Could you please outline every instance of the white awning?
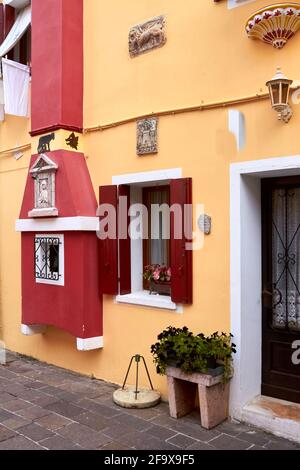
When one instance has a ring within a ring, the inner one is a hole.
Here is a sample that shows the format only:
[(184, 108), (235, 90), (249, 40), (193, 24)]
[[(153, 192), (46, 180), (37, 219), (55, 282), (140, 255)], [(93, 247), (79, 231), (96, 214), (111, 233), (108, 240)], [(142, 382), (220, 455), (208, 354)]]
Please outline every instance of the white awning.
[(25, 8), (21, 10), (18, 14), (14, 24), (11, 29), (7, 36), (3, 42), (0, 47), (0, 58), (5, 56), (18, 42), (31, 24), (31, 7), (30, 5)]

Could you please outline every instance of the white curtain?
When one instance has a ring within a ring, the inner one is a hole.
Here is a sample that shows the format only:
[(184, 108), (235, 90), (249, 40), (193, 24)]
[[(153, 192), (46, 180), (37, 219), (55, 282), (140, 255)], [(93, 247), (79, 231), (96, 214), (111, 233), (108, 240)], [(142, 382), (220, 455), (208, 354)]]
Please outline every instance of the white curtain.
[(29, 113), (29, 94), (30, 72), (29, 67), (7, 59), (2, 59), (3, 78), (4, 90), (4, 109), (6, 114), (24, 117), (28, 117)]
[(277, 189), (273, 191), (273, 217), (272, 240), (272, 259), (273, 305), (273, 326), (277, 328), (287, 328), (298, 331), (300, 330), (300, 188), (292, 188), (290, 189)]
[[(151, 255), (150, 264), (168, 265), (168, 240), (164, 238), (164, 233), (168, 230), (169, 220), (163, 220), (163, 214), (164, 213), (160, 212), (157, 217), (151, 217)], [(151, 191), (150, 202), (151, 205), (155, 205), (168, 204), (168, 194), (167, 190)]]
[(31, 23), (31, 4), (25, 8), (21, 10), (17, 16), (15, 22), (7, 36), (3, 42), (0, 47), (0, 57), (4, 57), (18, 42), (27, 30)]

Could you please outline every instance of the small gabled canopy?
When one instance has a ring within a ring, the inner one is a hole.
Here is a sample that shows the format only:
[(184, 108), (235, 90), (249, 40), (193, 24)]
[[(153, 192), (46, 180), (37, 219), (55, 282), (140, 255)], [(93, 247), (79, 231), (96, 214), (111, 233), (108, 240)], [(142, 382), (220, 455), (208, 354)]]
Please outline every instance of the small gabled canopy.
[(41, 154), (34, 164), (30, 170), (30, 174), (34, 174), (49, 171), (55, 171), (58, 169), (58, 165), (50, 159), (47, 155), (43, 154)]

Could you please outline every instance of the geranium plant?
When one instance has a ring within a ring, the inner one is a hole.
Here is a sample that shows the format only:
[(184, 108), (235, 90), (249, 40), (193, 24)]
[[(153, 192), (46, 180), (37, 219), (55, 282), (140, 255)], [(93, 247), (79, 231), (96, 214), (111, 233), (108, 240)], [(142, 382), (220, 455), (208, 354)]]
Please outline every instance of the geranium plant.
[(171, 268), (163, 265), (156, 264), (152, 264), (145, 267), (143, 276), (145, 280), (149, 281), (160, 282), (170, 282), (171, 280)]

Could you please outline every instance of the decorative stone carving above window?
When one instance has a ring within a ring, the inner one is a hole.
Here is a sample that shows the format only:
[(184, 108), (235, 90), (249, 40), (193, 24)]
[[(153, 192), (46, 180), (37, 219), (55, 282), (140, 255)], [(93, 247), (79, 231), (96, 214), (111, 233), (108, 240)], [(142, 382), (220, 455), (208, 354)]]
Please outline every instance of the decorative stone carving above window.
[(279, 3), (281, 4), (270, 5), (256, 12), (247, 20), (246, 27), (246, 31), (249, 38), (258, 39), (268, 44), (269, 44), (278, 49), (284, 47), (288, 40), (293, 37), (300, 27), (300, 4), (292, 3)]
[(58, 168), (57, 164), (48, 158), (45, 154), (41, 154), (30, 170), (30, 174), (34, 180), (34, 208), (28, 214), (29, 217), (45, 217), (58, 216), (58, 211), (55, 205), (55, 175)]
[(134, 26), (130, 29), (129, 36), (129, 48), (130, 56), (133, 57), (148, 51), (155, 48), (163, 46), (166, 42), (165, 23), (165, 16), (161, 15), (153, 18), (143, 23)]

